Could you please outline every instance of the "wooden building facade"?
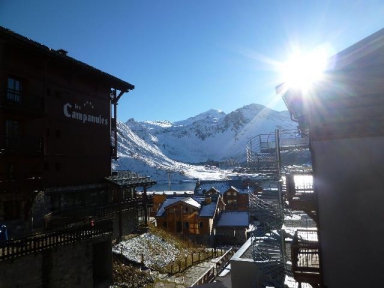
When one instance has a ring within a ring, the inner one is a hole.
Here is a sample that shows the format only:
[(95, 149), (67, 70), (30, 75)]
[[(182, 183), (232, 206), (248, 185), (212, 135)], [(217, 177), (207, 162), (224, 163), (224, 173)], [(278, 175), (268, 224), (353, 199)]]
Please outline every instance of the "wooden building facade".
[(110, 191), (111, 183), (104, 178), (111, 176), (111, 159), (117, 158), (117, 103), (122, 95), (134, 89), (133, 85), (72, 58), (62, 49), (54, 50), (4, 28), (0, 27), (0, 222), (8, 226), (12, 235), (16, 236), (31, 232), (33, 225), (32, 219), (35, 215), (35, 226), (40, 216), (46, 213), (77, 209), (110, 203), (114, 199)]

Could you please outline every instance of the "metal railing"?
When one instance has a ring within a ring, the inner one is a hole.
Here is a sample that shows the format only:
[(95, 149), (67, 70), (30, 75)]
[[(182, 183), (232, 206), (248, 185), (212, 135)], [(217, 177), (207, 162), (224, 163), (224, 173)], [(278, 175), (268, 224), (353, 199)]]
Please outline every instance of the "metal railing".
[(292, 264), (292, 271), (294, 275), (295, 280), (299, 282), (316, 283), (320, 283), (320, 273), (319, 250), (319, 246), (317, 230), (308, 230), (299, 229), (295, 233), (291, 246)]
[(113, 221), (109, 220), (103, 220), (105, 221), (93, 222), (93, 227), (90, 223), (79, 225), (75, 225), (64, 229), (42, 234), (32, 235), (27, 237), (4, 241), (0, 242), (0, 262), (7, 259), (19, 257), (33, 253), (37, 254), (44, 250), (88, 239), (99, 237), (105, 235), (111, 235), (113, 231)]

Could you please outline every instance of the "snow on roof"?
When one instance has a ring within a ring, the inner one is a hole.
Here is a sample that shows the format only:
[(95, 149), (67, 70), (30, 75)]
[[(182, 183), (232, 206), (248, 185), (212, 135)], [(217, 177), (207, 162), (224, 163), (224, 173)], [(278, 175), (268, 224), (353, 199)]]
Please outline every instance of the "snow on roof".
[(179, 200), (187, 204), (188, 204), (197, 208), (200, 208), (201, 207), (201, 203), (200, 205), (197, 201), (190, 197), (189, 197)]
[(244, 189), (241, 189), (242, 185), (242, 181), (238, 180), (227, 180), (223, 181), (202, 181), (200, 182), (200, 186), (197, 187), (195, 191), (196, 194), (204, 194), (204, 193), (212, 188), (215, 188), (221, 195), (229, 189), (232, 188), (239, 192), (239, 193), (244, 194), (249, 193), (248, 187)]
[(247, 212), (240, 212), (224, 211), (226, 212), (222, 212), (218, 221), (216, 227), (248, 227), (249, 225), (249, 213)]
[(165, 215), (165, 208), (166, 208), (177, 203), (178, 202), (182, 202), (200, 209), (199, 213), (199, 217), (211, 217), (214, 215), (218, 199), (212, 198), (211, 197), (212, 201), (210, 204), (205, 204), (205, 197), (197, 196), (181, 198), (176, 196), (177, 197), (170, 197), (165, 200), (158, 211), (155, 217), (161, 217)]
[[(192, 195), (195, 193), (192, 191), (186, 190), (188, 191), (146, 191), (147, 195), (172, 195), (179, 196), (188, 195)], [(143, 191), (138, 191), (135, 193), (139, 195), (143, 194)]]
[(212, 203), (202, 206), (202, 208), (199, 214), (200, 217), (210, 217), (214, 216), (216, 208), (217, 203), (215, 202), (210, 202)]
[(165, 210), (165, 208), (181, 200), (180, 199), (179, 197), (175, 198), (167, 198), (163, 203), (158, 211), (156, 215), (156, 217), (159, 217), (164, 216)]

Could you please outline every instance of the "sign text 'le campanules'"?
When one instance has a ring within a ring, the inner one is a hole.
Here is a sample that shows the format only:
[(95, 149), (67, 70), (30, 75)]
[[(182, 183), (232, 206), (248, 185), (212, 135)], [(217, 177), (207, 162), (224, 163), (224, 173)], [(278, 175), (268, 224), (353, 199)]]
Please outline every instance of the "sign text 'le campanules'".
[[(65, 117), (70, 118), (77, 120), (82, 121), (82, 123), (94, 123), (104, 125), (108, 125), (108, 119), (103, 117), (100, 115), (95, 115), (87, 113), (81, 111), (81, 105), (66, 103), (63, 107), (63, 112), (65, 116)], [(86, 101), (83, 106), (85, 107), (89, 107), (93, 109), (94, 107), (92, 103), (88, 101)]]

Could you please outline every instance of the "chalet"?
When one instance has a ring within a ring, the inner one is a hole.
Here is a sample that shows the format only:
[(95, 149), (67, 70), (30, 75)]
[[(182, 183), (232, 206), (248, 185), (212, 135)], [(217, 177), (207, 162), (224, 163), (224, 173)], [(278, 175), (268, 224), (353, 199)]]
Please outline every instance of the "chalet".
[[(238, 211), (247, 211), (249, 204), (249, 190), (248, 186), (244, 186), (242, 181), (236, 180), (228, 180), (224, 181), (199, 181), (196, 186), (195, 190), (195, 194), (200, 195), (206, 195), (212, 193), (220, 193), (226, 206), (225, 205), (225, 210)], [(237, 187), (241, 187), (243, 189), (235, 188)]]
[(382, 205), (384, 198), (384, 150), (384, 28), (337, 54), (328, 61), (332, 64), (323, 79), (314, 84), (310, 91), (304, 91), (287, 87), (283, 84), (277, 87), (277, 92), (283, 97), (293, 120), (297, 121), (302, 134), (309, 135), (313, 167), (313, 194), (295, 192), (295, 185), (291, 185), (292, 201), (296, 209), (309, 209), (316, 220), (318, 231), (297, 231), (292, 246), (293, 275), (297, 281), (310, 283), (314, 287), (365, 287), (381, 285), (384, 281), (384, 263), (380, 256), (384, 254), (382, 239), (384, 235)]
[(204, 243), (208, 243), (212, 242), (213, 231), (214, 223), (220, 212), (225, 208), (220, 194), (213, 194), (215, 195), (199, 196), (194, 195), (185, 197), (184, 195), (167, 197), (162, 204), (155, 217), (156, 219), (157, 225), (167, 231), (174, 233), (179, 233), (197, 242)]
[(219, 216), (217, 222), (215, 226), (215, 241), (216, 245), (237, 245), (245, 243), (247, 239), (247, 230), (249, 229), (250, 221), (249, 222), (250, 216), (248, 211), (223, 211)]

